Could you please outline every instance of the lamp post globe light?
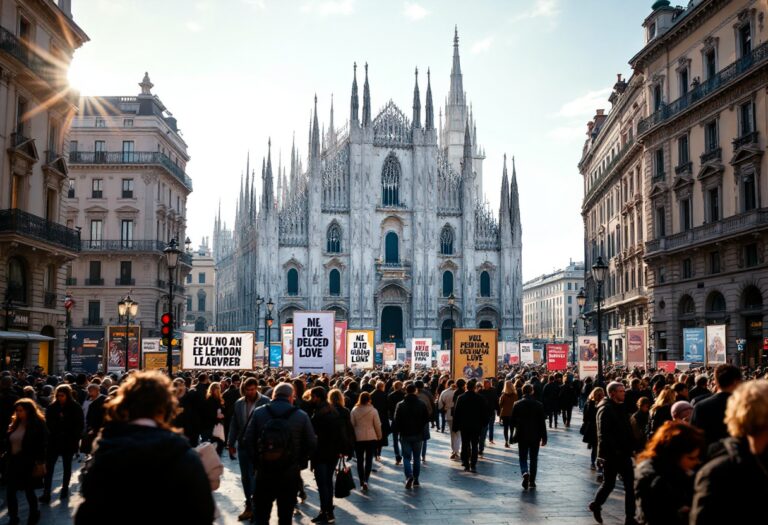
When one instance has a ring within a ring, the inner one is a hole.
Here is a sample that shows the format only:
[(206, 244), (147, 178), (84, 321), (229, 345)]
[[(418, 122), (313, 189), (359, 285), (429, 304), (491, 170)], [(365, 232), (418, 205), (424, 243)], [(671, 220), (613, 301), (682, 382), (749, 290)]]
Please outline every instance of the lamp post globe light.
[[(584, 288), (582, 287), (576, 297), (577, 299), (577, 303), (579, 310), (580, 317), (581, 317), (586, 300), (587, 297)], [(576, 358), (576, 348), (575, 350), (576, 343), (575, 334), (574, 337), (574, 365)], [(578, 320), (574, 320), (574, 333), (578, 328)]]
[(451, 322), (451, 336), (449, 339), (449, 350), (452, 350), (452, 333), (455, 326), (453, 316), (453, 310), (455, 303), (455, 297), (453, 293), (451, 293), (448, 299), (448, 303), (450, 308)]
[[(176, 239), (172, 238), (164, 250), (164, 254), (169, 272), (169, 303), (168, 313), (170, 317), (170, 324), (172, 328), (175, 326), (174, 305), (174, 276), (175, 270), (178, 264), (179, 257), (182, 252), (178, 248), (178, 244)], [(169, 376), (173, 377), (173, 364), (172, 347), (173, 333), (170, 336), (167, 347), (166, 365)]]
[(265, 352), (267, 356), (268, 354), (271, 342), (271, 328), (273, 323), (272, 312), (274, 304), (271, 298), (267, 301), (267, 314), (265, 318), (266, 333), (265, 336)]
[(124, 337), (125, 372), (128, 373), (129, 369), (129, 334), (131, 317), (135, 318), (138, 312), (138, 303), (131, 298), (129, 292), (122, 300), (118, 302), (118, 312), (120, 317), (125, 318), (126, 326)]
[(602, 291), (602, 287), (608, 270), (608, 266), (601, 255), (599, 256), (591, 268), (593, 278), (595, 279), (596, 287), (595, 301), (597, 306), (597, 342), (598, 362), (597, 385), (603, 386), (603, 353), (601, 337), (602, 328), (601, 323), (601, 313)]

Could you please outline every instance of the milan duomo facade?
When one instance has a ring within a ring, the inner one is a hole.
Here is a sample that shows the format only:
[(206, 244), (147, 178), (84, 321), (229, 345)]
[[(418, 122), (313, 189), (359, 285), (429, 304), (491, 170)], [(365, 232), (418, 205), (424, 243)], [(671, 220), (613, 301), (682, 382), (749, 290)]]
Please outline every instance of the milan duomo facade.
[(484, 205), (482, 179), (483, 149), (477, 145), (475, 123), (463, 86), (457, 34), (454, 39), (450, 89), (437, 130), (428, 70), (423, 112), (417, 70), (411, 120), (390, 100), (373, 119), (367, 64), (360, 112), (356, 66), (352, 84), (349, 122), (340, 131), (334, 127), (332, 106), (327, 132), (319, 129), (316, 100), (310, 131), (306, 170), (295, 147), (291, 151), (290, 168), (278, 166), (275, 173), (270, 151), (262, 164), (262, 192), (257, 199), (254, 178), (247, 169), (238, 202), (234, 229), (229, 231), (218, 214), (214, 230), (214, 254), (217, 270), (217, 330), (258, 330), (259, 341), (265, 338), (266, 301), (273, 301), (271, 341), (280, 340), (278, 324), (290, 323), (296, 310), (334, 310), (338, 320), (347, 320), (349, 328), (375, 328), (377, 342), (395, 341), (401, 347), (412, 337), (432, 337), (433, 343), (447, 345), (451, 326), (499, 328), (500, 340), (517, 340), (522, 328), (521, 224), (514, 159), (510, 180), (504, 158), (499, 219)]

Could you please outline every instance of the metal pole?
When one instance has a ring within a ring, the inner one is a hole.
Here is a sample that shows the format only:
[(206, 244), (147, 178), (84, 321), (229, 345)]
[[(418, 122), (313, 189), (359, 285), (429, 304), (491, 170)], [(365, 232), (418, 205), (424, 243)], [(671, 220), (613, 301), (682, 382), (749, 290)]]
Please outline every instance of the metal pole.
[(597, 385), (602, 387), (603, 383), (603, 353), (601, 337), (601, 303), (602, 283), (598, 282), (597, 285), (597, 295), (596, 299), (597, 305), (597, 326), (598, 360)]
[(67, 308), (66, 311), (65, 325), (66, 337), (66, 370), (67, 372), (71, 371), (71, 313), (69, 308)]
[(169, 309), (171, 332), (169, 335), (168, 340), (166, 362), (169, 377), (173, 377), (173, 347), (172, 342), (174, 338), (175, 318), (173, 303), (174, 286), (173, 269), (169, 268)]
[(126, 328), (124, 340), (125, 362), (125, 373), (127, 374), (129, 370), (129, 341), (128, 334), (130, 323), (130, 313), (127, 306), (126, 311)]
[(572, 361), (572, 366), (576, 366), (576, 322), (572, 322), (572, 349), (571, 353)]

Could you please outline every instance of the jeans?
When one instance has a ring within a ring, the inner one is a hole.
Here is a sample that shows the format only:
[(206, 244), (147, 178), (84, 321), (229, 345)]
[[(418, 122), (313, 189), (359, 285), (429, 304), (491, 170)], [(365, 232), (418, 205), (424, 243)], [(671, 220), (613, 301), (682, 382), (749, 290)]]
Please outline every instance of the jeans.
[(438, 428), (441, 432), (445, 432), (446, 424), (446, 414), (445, 410), (440, 410), (438, 413)]
[(481, 455), (484, 451), (486, 442), (486, 437), (488, 429), (488, 425), (483, 425), (480, 432), (479, 443), (479, 452)]
[(617, 474), (621, 474), (625, 490), (625, 511), (627, 519), (634, 517), (636, 508), (634, 490), (634, 473), (632, 461), (630, 457), (622, 458), (604, 461), (604, 468), (603, 481), (596, 494), (594, 502), (600, 508), (608, 498), (615, 486)]
[(320, 506), (321, 512), (333, 512), (334, 479), (334, 473), (337, 462), (329, 463), (318, 463), (313, 463), (315, 479), (317, 484), (320, 501)]
[(488, 441), (494, 441), (494, 432), (495, 414), (491, 414), (488, 419), (487, 430), (487, 437)]
[(297, 481), (299, 474), (298, 468), (294, 467), (281, 474), (268, 473), (256, 477), (259, 489), (253, 496), (253, 506), (254, 520), (257, 525), (269, 525), (273, 502), (277, 501), (278, 517), (278, 525), (288, 525), (292, 523), (293, 515), (298, 488)]
[(392, 431), (392, 435), (394, 447), (395, 459), (399, 461), (400, 460), (402, 460), (402, 456), (400, 448), (400, 437), (399, 432)]
[[(538, 456), (540, 446), (539, 443), (528, 443), (518, 442), (519, 456), (519, 461), (521, 474), (529, 473), (531, 481), (535, 482), (537, 470)], [(529, 468), (529, 458), (530, 460), (530, 471)]]
[(462, 464), (466, 467), (473, 468), (476, 466), (478, 458), (478, 453), (480, 437), (480, 433), (475, 431), (461, 431), (461, 458)]
[(558, 420), (558, 416), (559, 410), (548, 411), (547, 415), (549, 423), (549, 427), (551, 428), (553, 423), (553, 418), (554, 420), (554, 427), (557, 428)]
[(570, 406), (562, 409), (562, 419), (565, 426), (569, 427), (570, 425), (573, 407), (574, 406)]
[(378, 441), (361, 441), (355, 443), (355, 450), (357, 462), (358, 477), (361, 484), (367, 482), (370, 476), (372, 468), (373, 460), (377, 447)]
[[(422, 447), (424, 442), (421, 436), (401, 436), (401, 444), (402, 446), (404, 471), (406, 479), (412, 477), (417, 480), (419, 478), (421, 462), (420, 460)], [(413, 465), (411, 465), (411, 461), (413, 461)]]
[(512, 416), (504, 416), (502, 417), (504, 440), (505, 438), (505, 443), (510, 443), (513, 436)]
[(61, 452), (54, 450), (49, 450), (47, 458), (45, 482), (44, 487), (44, 493), (50, 495), (52, 488), (52, 481), (54, 473), (54, 468), (59, 456), (62, 458), (63, 470), (62, 490), (68, 489), (71, 477), (72, 469), (72, 463), (74, 452)]
[(253, 497), (255, 488), (255, 468), (252, 456), (248, 446), (240, 443), (238, 446), (238, 459), (244, 493), (247, 502), (251, 501)]

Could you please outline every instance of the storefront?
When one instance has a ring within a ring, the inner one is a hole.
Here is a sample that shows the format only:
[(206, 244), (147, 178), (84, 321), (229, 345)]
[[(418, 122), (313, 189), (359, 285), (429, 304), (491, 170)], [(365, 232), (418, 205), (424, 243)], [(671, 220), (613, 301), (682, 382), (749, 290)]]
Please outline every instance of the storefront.
[(37, 363), (31, 364), (27, 362), (28, 357), (31, 345), (37, 343), (50, 343), (50, 341), (55, 341), (53, 337), (26, 331), (18, 331), (10, 330), (8, 331), (0, 331), (0, 348), (3, 348), (5, 352), (5, 365), (4, 369), (16, 369), (29, 368)]

